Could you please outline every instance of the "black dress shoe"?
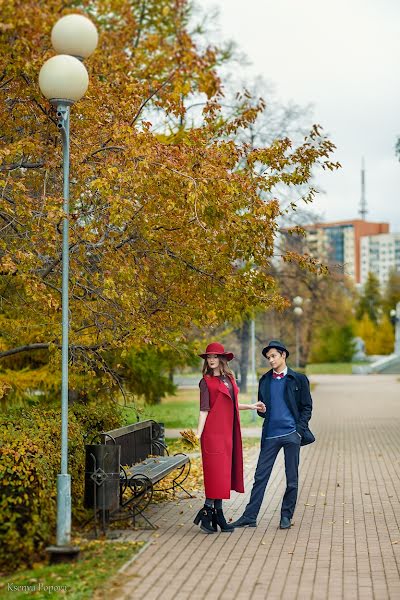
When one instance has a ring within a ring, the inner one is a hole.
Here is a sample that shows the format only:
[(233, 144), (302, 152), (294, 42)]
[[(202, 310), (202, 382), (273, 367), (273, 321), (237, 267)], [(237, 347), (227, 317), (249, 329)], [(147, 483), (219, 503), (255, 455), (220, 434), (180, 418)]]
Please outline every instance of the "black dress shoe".
[(290, 528), (292, 524), (290, 519), (287, 517), (281, 517), (280, 525), (280, 529), (286, 529)]
[(232, 523), (231, 524), (234, 528), (249, 527), (254, 527), (258, 526), (256, 520), (246, 516), (242, 515), (240, 518)]

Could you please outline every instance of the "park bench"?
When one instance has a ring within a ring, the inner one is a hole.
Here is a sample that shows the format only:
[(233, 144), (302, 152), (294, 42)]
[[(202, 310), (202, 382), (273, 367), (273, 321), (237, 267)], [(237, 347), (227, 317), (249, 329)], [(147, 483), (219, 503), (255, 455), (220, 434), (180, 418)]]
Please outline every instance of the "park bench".
[[(182, 485), (189, 475), (190, 469), (190, 458), (185, 454), (181, 453), (170, 456), (167, 447), (164, 442), (163, 429), (160, 424), (152, 420), (146, 420), (109, 431), (100, 433), (100, 439), (105, 451), (113, 446), (119, 446), (119, 473), (114, 475), (114, 485), (112, 481), (112, 474), (109, 475), (111, 484), (106, 494), (107, 498), (105, 502), (101, 503), (101, 492), (98, 486), (97, 493), (100, 502), (92, 504), (96, 512), (98, 506), (103, 512), (103, 521), (129, 519), (135, 524), (135, 519), (139, 515), (154, 529), (153, 525), (145, 514), (145, 510), (152, 500), (154, 494), (171, 490), (175, 492), (178, 488), (183, 490), (189, 497), (193, 497)], [(107, 478), (101, 465), (95, 463), (93, 468), (88, 466), (88, 456), (86, 470), (91, 469), (90, 479), (94, 482), (94, 493), (96, 497), (96, 484), (101, 487)], [(168, 488), (157, 486), (163, 479), (173, 473), (174, 475)], [(115, 482), (116, 476), (120, 485)], [(90, 491), (90, 482), (87, 487)], [(115, 465), (112, 470), (116, 469)]]

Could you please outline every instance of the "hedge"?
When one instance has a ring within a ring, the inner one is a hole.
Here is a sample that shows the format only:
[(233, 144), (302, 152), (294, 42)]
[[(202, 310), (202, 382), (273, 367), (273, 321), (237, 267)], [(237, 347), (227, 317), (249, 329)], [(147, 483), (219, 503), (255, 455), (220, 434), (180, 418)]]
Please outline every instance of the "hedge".
[[(56, 489), (57, 475), (60, 470), (61, 416), (59, 410), (36, 407), (11, 409), (5, 413), (0, 414), (0, 428), (1, 432), (0, 451), (0, 570), (9, 572), (18, 567), (29, 566), (43, 557), (46, 546), (54, 542), (56, 523)], [(121, 411), (114, 403), (106, 406), (81, 405), (77, 404), (72, 406), (69, 412), (69, 426), (68, 469), (72, 479), (72, 516), (75, 523), (79, 521), (85, 513), (83, 506), (84, 462), (84, 444), (97, 432), (118, 427), (122, 421)]]

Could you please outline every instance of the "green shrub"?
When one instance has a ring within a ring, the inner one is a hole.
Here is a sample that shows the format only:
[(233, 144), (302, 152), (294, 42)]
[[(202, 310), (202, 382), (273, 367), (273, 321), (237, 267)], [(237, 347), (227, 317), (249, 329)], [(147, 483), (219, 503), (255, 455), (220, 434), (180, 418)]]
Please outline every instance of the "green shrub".
[(333, 322), (325, 325), (316, 333), (311, 350), (310, 363), (323, 363), (350, 362), (353, 356), (355, 348), (355, 344), (353, 340), (354, 334), (352, 327), (348, 325), (341, 326)]
[[(46, 409), (36, 406), (32, 408), (14, 408), (0, 415), (0, 428), (2, 432), (0, 446), (0, 570), (11, 571), (22, 565), (30, 566), (42, 556), (46, 546), (52, 542), (56, 524), (56, 487), (57, 475), (60, 471), (61, 417), (59, 410)], [(76, 522), (85, 512), (83, 506), (84, 464), (84, 444), (95, 432), (116, 427), (122, 423), (119, 409), (112, 404), (106, 406), (74, 405), (69, 412), (69, 429), (68, 468), (72, 481), (72, 500), (73, 517)]]

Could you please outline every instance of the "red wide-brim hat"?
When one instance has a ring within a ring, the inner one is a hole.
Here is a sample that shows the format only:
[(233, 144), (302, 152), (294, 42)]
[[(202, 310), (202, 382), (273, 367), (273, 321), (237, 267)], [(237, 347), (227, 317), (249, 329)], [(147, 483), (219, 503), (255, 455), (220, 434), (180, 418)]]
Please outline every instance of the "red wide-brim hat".
[(225, 352), (224, 346), (222, 344), (215, 342), (213, 342), (207, 346), (205, 353), (198, 355), (204, 359), (206, 359), (208, 354), (214, 354), (219, 356), (223, 356), (228, 360), (226, 361), (230, 361), (234, 358), (235, 358), (233, 353), (229, 352)]

